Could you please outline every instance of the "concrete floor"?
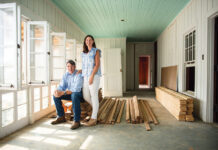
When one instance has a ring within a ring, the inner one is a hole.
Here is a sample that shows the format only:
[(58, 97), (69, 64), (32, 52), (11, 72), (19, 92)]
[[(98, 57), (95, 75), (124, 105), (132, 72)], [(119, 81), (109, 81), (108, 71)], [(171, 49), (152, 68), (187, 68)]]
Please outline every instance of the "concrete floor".
[[(151, 124), (152, 131), (146, 131), (143, 124), (127, 124), (125, 120), (125, 112), (122, 118), (122, 122), (120, 124), (110, 125), (104, 125), (100, 124), (94, 127), (82, 127), (77, 130), (73, 131), (69, 129), (71, 125), (70, 123), (66, 123), (54, 126), (49, 123), (54, 119), (44, 118), (34, 124), (27, 127), (7, 137), (0, 141), (0, 150), (29, 150), (27, 149), (35, 150), (62, 150), (60, 149), (78, 150), (82, 149), (89, 150), (157, 150), (218, 150), (218, 124), (206, 124), (199, 120), (192, 122), (179, 122), (164, 108), (154, 99), (154, 92), (149, 90), (145, 91), (138, 91), (137, 95), (141, 98), (148, 100), (160, 123), (159, 125), (155, 125)], [(128, 92), (123, 95), (129, 97), (133, 96), (136, 92)]]

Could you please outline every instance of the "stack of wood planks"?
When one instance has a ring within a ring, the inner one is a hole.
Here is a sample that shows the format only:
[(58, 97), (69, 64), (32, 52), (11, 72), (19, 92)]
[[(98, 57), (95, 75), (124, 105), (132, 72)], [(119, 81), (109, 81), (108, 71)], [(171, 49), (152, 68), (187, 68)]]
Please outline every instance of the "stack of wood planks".
[(111, 124), (120, 123), (121, 121), (121, 119), (125, 103), (125, 100), (121, 100), (116, 98), (109, 98), (105, 99), (102, 99), (102, 100), (99, 105), (98, 119), (97, 119), (99, 123), (106, 124)]
[(194, 103), (193, 105), (194, 100), (193, 98), (180, 93), (174, 91), (166, 88), (164, 87), (156, 87), (155, 89), (156, 95), (156, 99), (172, 114), (177, 120), (182, 121), (194, 121), (193, 113), (194, 109)]
[(126, 100), (126, 121), (129, 123), (137, 124), (138, 123), (142, 123), (144, 122), (146, 130), (149, 131), (151, 130), (149, 123), (154, 123), (156, 126), (158, 123), (158, 122), (151, 108), (146, 100), (138, 100), (136, 95), (135, 97), (134, 95), (133, 99), (130, 99)]

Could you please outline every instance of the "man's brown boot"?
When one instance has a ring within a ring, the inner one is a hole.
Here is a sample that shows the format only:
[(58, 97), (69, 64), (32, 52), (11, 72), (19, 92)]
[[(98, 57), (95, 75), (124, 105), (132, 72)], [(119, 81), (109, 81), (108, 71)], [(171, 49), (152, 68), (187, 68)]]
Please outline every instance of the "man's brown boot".
[(97, 123), (97, 119), (90, 119), (89, 121), (84, 123), (83, 125), (86, 126), (95, 126)]
[(51, 122), (52, 125), (59, 124), (65, 122), (66, 122), (65, 116), (61, 117), (59, 117), (55, 120)]
[(71, 127), (72, 130), (76, 129), (80, 127), (80, 122), (76, 122), (74, 121)]

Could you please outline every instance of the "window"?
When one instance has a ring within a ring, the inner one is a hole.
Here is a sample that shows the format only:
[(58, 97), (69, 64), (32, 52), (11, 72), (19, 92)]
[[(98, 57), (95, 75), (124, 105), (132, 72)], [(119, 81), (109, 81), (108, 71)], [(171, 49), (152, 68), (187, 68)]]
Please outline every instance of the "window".
[(48, 37), (49, 30), (47, 22), (43, 21), (32, 21), (27, 23), (28, 27), (27, 29), (28, 45), (28, 80), (29, 84), (47, 84), (49, 81), (49, 53), (49, 35)]
[(196, 34), (195, 30), (185, 35), (185, 91), (189, 92), (192, 95), (195, 90), (195, 59), (196, 41)]
[(81, 53), (83, 50), (83, 45), (81, 44), (76, 44), (76, 48), (77, 54), (76, 63), (77, 69), (82, 69), (82, 62)]
[(17, 68), (18, 60), (17, 56), (18, 50), (18, 33), (18, 29), (19, 19), (17, 19), (17, 14), (19, 11), (19, 9), (14, 2), (10, 4), (1, 4), (0, 7), (0, 58), (0, 88), (13, 89), (17, 89), (19, 85), (18, 84), (18, 66)]
[(17, 114), (18, 116), (17, 117), (19, 121), (21, 119), (27, 117), (27, 90), (21, 90), (23, 91), (18, 91), (17, 94), (17, 100), (18, 110), (18, 114)]
[(21, 23), (21, 46), (22, 44), (21, 49), (21, 73), (22, 85), (27, 85), (27, 23), (28, 19), (26, 19), (26, 18), (22, 16)]
[(75, 61), (76, 59), (76, 45), (75, 40), (71, 39), (67, 39), (66, 44), (66, 61), (70, 60), (71, 59)]
[(64, 73), (65, 73), (66, 67), (65, 49), (66, 39), (66, 33), (51, 33), (52, 47), (52, 81), (57, 81), (61, 80)]
[(14, 119), (14, 93), (11, 92), (9, 93), (2, 94), (2, 127), (4, 127), (12, 123), (13, 123)]

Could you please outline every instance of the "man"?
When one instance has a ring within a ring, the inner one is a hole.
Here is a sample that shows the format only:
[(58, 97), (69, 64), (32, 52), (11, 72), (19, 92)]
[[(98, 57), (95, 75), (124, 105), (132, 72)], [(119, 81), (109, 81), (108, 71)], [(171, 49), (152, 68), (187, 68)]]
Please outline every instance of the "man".
[(64, 110), (62, 106), (62, 99), (67, 100), (72, 100), (73, 106), (74, 117), (74, 121), (71, 127), (71, 129), (76, 129), (80, 127), (80, 116), (81, 112), (80, 105), (80, 101), (83, 101), (82, 92), (83, 78), (81, 74), (82, 73), (77, 73), (78, 71), (74, 68), (76, 68), (75, 63), (73, 60), (69, 60), (67, 63), (67, 71), (63, 76), (62, 80), (59, 86), (55, 92), (53, 97), (56, 108), (56, 111), (58, 116), (56, 120), (51, 122), (52, 126), (53, 125), (61, 123), (66, 122)]

